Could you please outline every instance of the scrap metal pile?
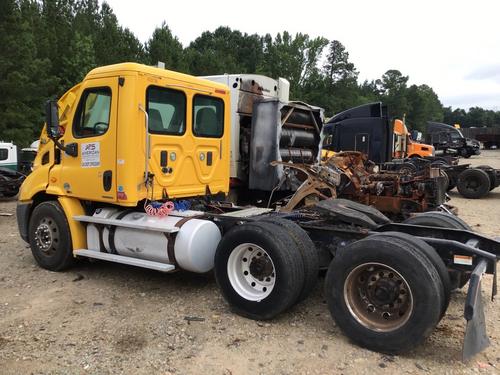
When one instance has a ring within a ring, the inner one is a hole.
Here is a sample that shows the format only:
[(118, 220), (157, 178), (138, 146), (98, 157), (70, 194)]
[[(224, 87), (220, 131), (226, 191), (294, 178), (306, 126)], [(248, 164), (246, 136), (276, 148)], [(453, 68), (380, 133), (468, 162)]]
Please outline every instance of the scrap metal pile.
[(429, 165), (415, 173), (406, 173), (402, 171), (385, 170), (377, 171), (375, 164), (369, 161), (365, 155), (359, 152), (341, 152), (325, 160), (319, 165), (280, 163), (291, 169), (299, 170), (307, 176), (303, 183), (287, 203), (283, 209), (287, 211), (303, 205), (309, 205), (319, 200), (338, 197), (344, 198), (375, 207), (382, 212), (393, 217), (404, 218), (415, 212), (424, 212), (438, 209), (445, 203), (446, 197), (445, 177), (441, 175), (438, 168), (434, 168)]

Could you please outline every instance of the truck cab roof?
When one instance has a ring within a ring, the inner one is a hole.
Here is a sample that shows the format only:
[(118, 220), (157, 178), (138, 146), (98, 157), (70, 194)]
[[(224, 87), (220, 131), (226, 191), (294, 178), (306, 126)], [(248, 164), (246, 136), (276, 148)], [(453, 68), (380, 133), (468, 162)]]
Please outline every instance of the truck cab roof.
[(192, 84), (198, 86), (203, 86), (225, 90), (229, 89), (226, 85), (186, 74), (177, 72), (171, 70), (130, 62), (122, 63), (98, 67), (90, 71), (86, 76), (84, 80), (96, 78), (134, 74), (146, 74), (179, 81), (188, 84)]

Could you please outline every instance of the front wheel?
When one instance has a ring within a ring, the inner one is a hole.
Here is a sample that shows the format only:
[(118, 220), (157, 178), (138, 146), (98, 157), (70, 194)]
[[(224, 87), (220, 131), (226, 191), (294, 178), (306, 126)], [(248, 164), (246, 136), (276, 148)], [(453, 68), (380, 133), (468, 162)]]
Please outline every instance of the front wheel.
[(43, 268), (53, 271), (59, 271), (67, 268), (73, 264), (74, 260), (72, 249), (71, 236), (69, 226), (64, 211), (58, 202), (52, 201), (44, 202), (35, 207), (31, 216), (29, 224), (29, 241), (33, 256), (39, 265)]
[(250, 319), (263, 320), (270, 319), (289, 308), (298, 300), (304, 284), (304, 266), (299, 249), (284, 227), (268, 222), (253, 222), (240, 225), (230, 230), (222, 239), (217, 249), (215, 257), (215, 276), (223, 296), (235, 312)]
[(332, 317), (345, 334), (356, 343), (369, 349), (392, 354), (396, 354), (410, 350), (427, 338), (440, 320), (443, 303), (443, 287), (439, 274), (427, 256), (411, 246), (407, 246), (393, 237), (381, 235), (371, 236), (347, 246), (337, 253), (330, 265), (325, 279), (325, 294)]

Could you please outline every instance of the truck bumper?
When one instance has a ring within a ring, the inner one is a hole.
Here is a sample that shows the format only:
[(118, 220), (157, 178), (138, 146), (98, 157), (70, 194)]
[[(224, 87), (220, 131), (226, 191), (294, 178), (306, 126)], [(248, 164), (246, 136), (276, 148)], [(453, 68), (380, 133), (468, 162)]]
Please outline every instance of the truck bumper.
[(28, 230), (29, 226), (29, 215), (31, 208), (32, 203), (24, 203), (18, 202), (16, 209), (16, 214), (19, 231), (21, 237), (24, 241), (29, 242)]

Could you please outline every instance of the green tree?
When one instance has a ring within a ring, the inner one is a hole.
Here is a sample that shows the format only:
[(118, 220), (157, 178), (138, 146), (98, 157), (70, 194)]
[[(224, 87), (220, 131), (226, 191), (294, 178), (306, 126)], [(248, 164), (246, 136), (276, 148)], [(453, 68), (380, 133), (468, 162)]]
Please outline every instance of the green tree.
[(0, 57), (0, 132), (1, 138), (7, 141), (13, 140), (18, 145), (25, 146), (32, 142), (38, 130), (41, 126), (43, 103), (47, 95), (47, 88), (51, 86), (48, 72), (50, 65), (48, 61), (37, 57), (37, 48), (30, 23), (22, 18), (19, 3), (13, 0), (5, 0), (0, 3), (0, 43), (2, 50)]
[(262, 44), (261, 39), (257, 34), (252, 35), (244, 34), (239, 31), (232, 30), (228, 27), (219, 27), (213, 32), (207, 31), (193, 41), (185, 51), (185, 57), (188, 64), (190, 73), (196, 75), (211, 75), (227, 73), (255, 73), (258, 65), (262, 57)]
[(99, 65), (105, 65), (123, 62), (140, 62), (144, 60), (143, 46), (130, 30), (122, 28), (118, 23), (118, 21), (110, 6), (104, 2), (101, 7), (99, 15), (99, 27), (94, 40), (96, 63)]
[(399, 70), (388, 70), (382, 77), (382, 78), (375, 81), (378, 89), (381, 93), (380, 99), (388, 106), (389, 117), (397, 117), (401, 118), (409, 112), (409, 106), (407, 98), (407, 84), (409, 77), (407, 76), (403, 76)]
[(93, 42), (92, 38), (89, 36), (85, 36), (76, 31), (75, 33), (67, 54), (63, 58), (61, 69), (61, 83), (64, 87), (68, 88), (74, 85), (75, 83), (80, 82), (89, 71), (96, 66), (95, 56)]
[(421, 131), (425, 131), (425, 125), (427, 121), (436, 121), (440, 122), (443, 121), (443, 112), (442, 105), (437, 95), (432, 88), (425, 84), (419, 86), (413, 85), (408, 88), (406, 95), (408, 103), (409, 109), (406, 119), (408, 125), (413, 128)]
[(268, 33), (264, 38), (264, 49), (262, 62), (258, 70), (261, 73), (275, 78), (280, 76), (290, 80), (291, 93), (294, 98), (300, 99), (304, 92), (301, 87), (308, 86), (308, 80), (316, 81), (319, 74), (318, 62), (320, 58), (324, 48), (328, 43), (327, 39), (320, 37), (312, 39), (306, 34), (299, 33), (294, 36), (285, 31), (283, 34), (278, 33), (274, 40)]
[(150, 65), (156, 65), (159, 61), (164, 62), (166, 68), (179, 71), (187, 71), (187, 65), (185, 62), (184, 57), (183, 48), (177, 37), (174, 36), (164, 21), (160, 28), (156, 28), (148, 42), (146, 44), (145, 48), (147, 56), (147, 60)]

